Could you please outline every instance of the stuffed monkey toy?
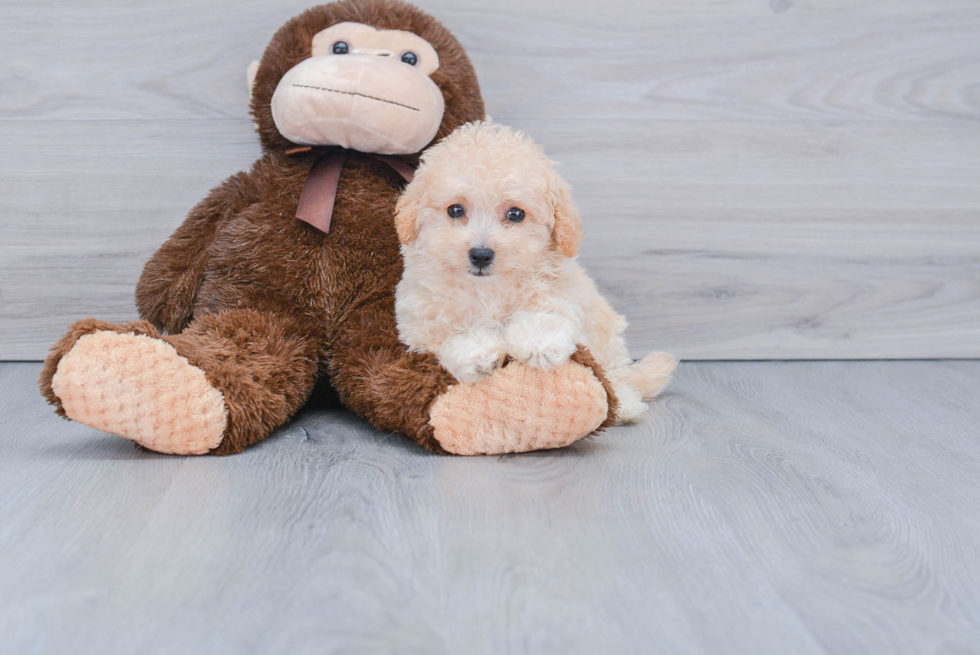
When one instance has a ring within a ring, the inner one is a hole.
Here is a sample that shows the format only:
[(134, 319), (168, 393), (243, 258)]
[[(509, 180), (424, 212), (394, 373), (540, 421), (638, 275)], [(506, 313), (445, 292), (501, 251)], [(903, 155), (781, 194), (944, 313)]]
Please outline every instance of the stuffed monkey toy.
[(460, 384), (430, 356), (410, 353), (397, 339), (393, 293), (403, 271), (394, 219), (396, 201), (422, 150), (465, 122), (484, 119), (485, 111), (474, 69), (460, 44), (437, 20), (398, 0), (346, 0), (312, 8), (286, 23), (274, 36), (260, 63), (249, 68), (252, 85), (251, 111), (261, 140), (262, 156), (248, 172), (238, 173), (210, 192), (146, 265), (135, 293), (141, 320), (120, 325), (89, 318), (73, 324), (47, 357), (40, 381), (42, 392), (62, 416), (132, 440), (153, 451), (175, 454), (236, 454), (286, 422), (308, 399), (318, 378), (326, 375), (343, 403), (379, 429), (402, 433), (429, 450), (461, 454), (503, 453), (564, 446), (615, 421), (616, 400), (601, 370), (584, 347), (561, 368), (545, 371), (510, 362), (478, 384)]

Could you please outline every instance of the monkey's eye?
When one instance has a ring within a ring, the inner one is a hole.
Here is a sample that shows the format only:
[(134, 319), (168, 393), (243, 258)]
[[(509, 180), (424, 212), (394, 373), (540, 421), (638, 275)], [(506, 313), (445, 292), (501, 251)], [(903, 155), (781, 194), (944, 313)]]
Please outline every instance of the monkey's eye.
[(348, 44), (343, 41), (339, 41), (334, 43), (332, 47), (332, 53), (338, 55), (343, 55), (348, 54), (350, 49)]
[(511, 207), (507, 212), (506, 216), (507, 220), (513, 223), (521, 223), (525, 218), (525, 210), (515, 207)]
[(404, 53), (401, 57), (401, 61), (412, 66), (416, 66), (418, 62), (418, 56), (414, 53), (409, 51)]
[(454, 204), (448, 207), (447, 212), (450, 217), (454, 219), (459, 219), (463, 217), (465, 213), (463, 206), (459, 204)]

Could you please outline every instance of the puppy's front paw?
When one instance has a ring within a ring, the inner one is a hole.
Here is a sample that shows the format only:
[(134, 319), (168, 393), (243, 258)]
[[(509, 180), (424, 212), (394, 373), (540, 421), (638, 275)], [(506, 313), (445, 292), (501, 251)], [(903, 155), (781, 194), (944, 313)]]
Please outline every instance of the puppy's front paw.
[(576, 350), (576, 342), (571, 333), (552, 333), (539, 335), (524, 346), (520, 353), (514, 356), (518, 361), (522, 361), (533, 367), (547, 370), (556, 368), (566, 362)]
[(506, 330), (507, 353), (517, 361), (524, 362), (533, 367), (544, 369), (554, 369), (566, 362), (576, 350), (578, 339), (574, 324), (567, 319), (556, 315), (541, 313), (523, 313), (515, 316)]
[(500, 334), (483, 332), (451, 338), (439, 352), (439, 363), (458, 380), (464, 383), (475, 383), (483, 380), (485, 376), (493, 372), (504, 360), (504, 345)]
[(443, 366), (459, 381), (465, 383), (475, 383), (481, 381), (489, 374), (495, 370), (500, 363), (501, 359), (496, 353), (486, 352), (472, 354), (452, 362), (442, 362)]

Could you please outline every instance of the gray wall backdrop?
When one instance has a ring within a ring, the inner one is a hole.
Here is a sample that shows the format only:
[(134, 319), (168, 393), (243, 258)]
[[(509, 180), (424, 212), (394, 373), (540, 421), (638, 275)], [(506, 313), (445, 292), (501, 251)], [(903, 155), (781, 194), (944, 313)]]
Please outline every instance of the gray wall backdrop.
[[(587, 237), (581, 257), (612, 301), (630, 320), (631, 350), (666, 349), (690, 359), (980, 357), (980, 4), (975, 0), (547, 0), (470, 1), (422, 0), (419, 4), (444, 21), (467, 47), (479, 74), (491, 116), (533, 134), (561, 162), (586, 218)], [(246, 68), (282, 21), (313, 3), (297, 0), (172, 0), (165, 2), (6, 0), (0, 11), (0, 359), (40, 359), (72, 320), (91, 315), (114, 321), (135, 317), (132, 294), (143, 263), (208, 189), (249, 164), (260, 152), (247, 113)]]

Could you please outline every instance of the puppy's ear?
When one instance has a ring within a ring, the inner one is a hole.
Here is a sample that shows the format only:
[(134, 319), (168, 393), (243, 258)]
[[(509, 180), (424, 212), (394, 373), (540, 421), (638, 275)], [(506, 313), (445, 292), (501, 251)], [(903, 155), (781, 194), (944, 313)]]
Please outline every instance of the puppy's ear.
[(581, 217), (571, 195), (571, 187), (559, 176), (554, 173), (553, 186), (556, 197), (555, 214), (555, 223), (553, 233), (553, 238), (556, 249), (569, 258), (573, 257), (577, 254), (583, 234)]
[(396, 206), (395, 223), (396, 231), (400, 242), (405, 245), (411, 244), (418, 236), (419, 232), (418, 213), (421, 206), (421, 201), (416, 185), (410, 184), (397, 202)]

